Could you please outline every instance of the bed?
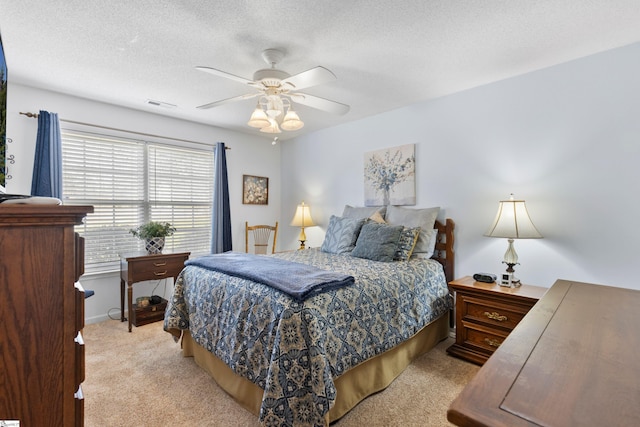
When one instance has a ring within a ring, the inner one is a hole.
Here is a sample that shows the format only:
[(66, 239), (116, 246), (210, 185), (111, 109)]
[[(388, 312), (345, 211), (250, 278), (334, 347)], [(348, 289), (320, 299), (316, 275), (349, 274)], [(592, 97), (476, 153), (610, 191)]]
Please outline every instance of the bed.
[(387, 387), (412, 361), (448, 336), (452, 303), (446, 283), (453, 278), (453, 221), (448, 219), (443, 223), (434, 220), (434, 255), (429, 259), (411, 259), (395, 262), (382, 262), (353, 256), (349, 253), (328, 253), (319, 248), (285, 252), (267, 256), (337, 272), (356, 278), (352, 285), (325, 291), (300, 300), (260, 283), (194, 265), (187, 265), (177, 279), (165, 316), (164, 329), (182, 342), (183, 356), (191, 357), (214, 378), (218, 384), (240, 404), (260, 418), (261, 425), (326, 425), (340, 418), (364, 398)]

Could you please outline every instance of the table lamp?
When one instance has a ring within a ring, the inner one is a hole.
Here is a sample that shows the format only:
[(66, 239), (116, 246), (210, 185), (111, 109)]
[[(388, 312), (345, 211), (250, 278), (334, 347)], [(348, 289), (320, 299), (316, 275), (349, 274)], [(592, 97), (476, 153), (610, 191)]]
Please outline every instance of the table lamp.
[(290, 224), (292, 226), (301, 227), (301, 231), (298, 239), (301, 244), (299, 249), (305, 249), (306, 234), (305, 233), (305, 227), (315, 226), (310, 214), (309, 206), (305, 205), (304, 201), (299, 205), (298, 205), (294, 216)]
[(514, 265), (518, 264), (518, 256), (513, 246), (514, 239), (524, 239), (541, 238), (543, 237), (535, 227), (530, 218), (524, 200), (515, 200), (512, 193), (510, 199), (506, 200), (500, 201), (498, 211), (492, 224), (484, 236), (492, 237), (507, 238), (509, 243), (502, 262), (508, 265), (506, 273), (499, 282), (501, 286), (520, 286), (520, 280), (514, 277)]

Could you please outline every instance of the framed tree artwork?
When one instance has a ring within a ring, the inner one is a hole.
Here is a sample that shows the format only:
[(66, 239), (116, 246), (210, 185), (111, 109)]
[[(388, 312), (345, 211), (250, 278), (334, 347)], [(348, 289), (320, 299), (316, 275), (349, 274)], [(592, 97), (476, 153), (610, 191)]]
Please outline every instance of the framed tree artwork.
[(364, 153), (364, 176), (365, 206), (408, 205), (415, 205), (416, 201), (415, 190), (415, 143), (391, 148)]
[(250, 175), (243, 175), (243, 204), (264, 205), (268, 205), (268, 190), (269, 178)]

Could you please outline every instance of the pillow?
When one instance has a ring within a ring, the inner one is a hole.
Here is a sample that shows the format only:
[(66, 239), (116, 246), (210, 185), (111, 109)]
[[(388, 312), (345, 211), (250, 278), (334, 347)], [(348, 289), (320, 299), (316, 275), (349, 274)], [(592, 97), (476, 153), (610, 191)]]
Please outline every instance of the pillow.
[(403, 227), (403, 229), (400, 235), (397, 246), (396, 251), (394, 255), (394, 260), (402, 261), (406, 261), (410, 258), (418, 239), (420, 231), (420, 227), (415, 227), (411, 228), (407, 227)]
[(375, 214), (378, 213), (380, 217), (384, 220), (385, 215), (386, 211), (386, 206), (362, 207), (354, 207), (346, 204), (342, 216), (342, 217), (355, 218), (369, 218), (374, 219)]
[(428, 259), (432, 257), (435, 251), (435, 246), (437, 242), (437, 237), (438, 231), (437, 229), (433, 229), (431, 234), (430, 235), (430, 240), (429, 247), (427, 252), (415, 253), (415, 249), (411, 256), (411, 258), (415, 258)]
[(393, 226), (370, 222), (363, 225), (355, 247), (351, 253), (352, 256), (377, 261), (389, 262), (393, 261), (400, 235), (404, 227), (402, 226)]
[(324, 252), (340, 254), (353, 250), (357, 238), (361, 228), (365, 221), (365, 218), (356, 219), (352, 218), (338, 217), (332, 214), (329, 223), (321, 249)]
[(413, 251), (414, 254), (423, 253), (428, 253), (431, 242), (431, 237), (435, 238), (433, 231), (434, 225), (440, 209), (439, 207), (420, 209), (413, 209), (394, 206), (388, 206), (385, 218), (388, 224), (395, 225), (402, 225), (406, 227), (421, 227), (419, 238)]
[(380, 212), (377, 211), (375, 212), (366, 220), (382, 224), (386, 224), (386, 223), (383, 217), (380, 213)]

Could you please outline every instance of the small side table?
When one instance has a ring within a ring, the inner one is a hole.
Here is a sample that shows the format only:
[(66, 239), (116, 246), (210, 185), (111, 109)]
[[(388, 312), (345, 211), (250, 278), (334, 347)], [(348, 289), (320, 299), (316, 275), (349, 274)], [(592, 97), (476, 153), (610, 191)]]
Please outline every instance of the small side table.
[[(121, 323), (128, 319), (128, 331), (132, 332), (132, 314), (133, 310), (132, 297), (132, 287), (134, 283), (151, 280), (158, 280), (173, 277), (174, 281), (182, 270), (185, 262), (190, 257), (190, 252), (185, 252), (181, 253), (157, 254), (138, 253), (134, 254), (121, 254), (120, 272), (121, 284), (120, 288), (121, 306)], [(127, 292), (128, 304), (128, 315), (125, 319), (124, 312), (124, 300), (125, 282), (128, 286)]]
[(456, 342), (446, 350), (449, 354), (480, 365), (484, 364), (515, 327), (535, 304), (546, 292), (547, 288), (528, 285), (524, 284), (516, 288), (503, 287), (495, 283), (488, 283), (476, 282), (470, 275), (449, 283), (450, 290), (455, 293), (456, 304), (455, 308)]

